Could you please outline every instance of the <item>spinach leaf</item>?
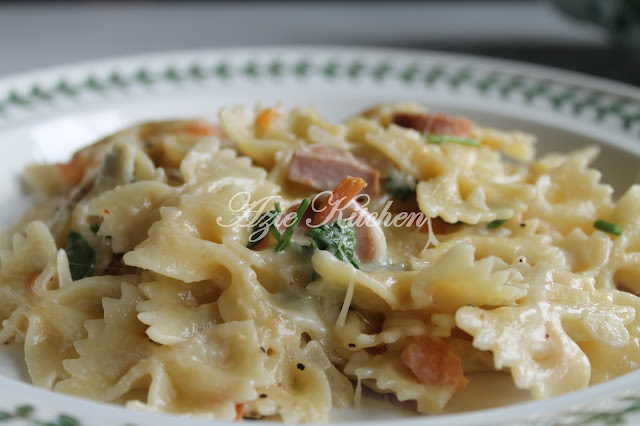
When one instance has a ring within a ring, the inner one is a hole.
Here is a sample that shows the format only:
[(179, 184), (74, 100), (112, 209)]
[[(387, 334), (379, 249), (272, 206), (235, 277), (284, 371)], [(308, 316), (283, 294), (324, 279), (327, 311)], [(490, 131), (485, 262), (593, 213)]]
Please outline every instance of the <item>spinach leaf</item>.
[(353, 224), (344, 220), (340, 219), (332, 223), (316, 227), (307, 232), (306, 235), (312, 238), (311, 245), (312, 249), (327, 250), (340, 260), (350, 263), (360, 270), (360, 266), (355, 257), (356, 239), (355, 228)]
[(68, 258), (71, 276), (74, 281), (91, 276), (95, 267), (96, 262), (96, 258), (94, 250), (80, 234), (71, 230), (67, 237), (65, 250)]

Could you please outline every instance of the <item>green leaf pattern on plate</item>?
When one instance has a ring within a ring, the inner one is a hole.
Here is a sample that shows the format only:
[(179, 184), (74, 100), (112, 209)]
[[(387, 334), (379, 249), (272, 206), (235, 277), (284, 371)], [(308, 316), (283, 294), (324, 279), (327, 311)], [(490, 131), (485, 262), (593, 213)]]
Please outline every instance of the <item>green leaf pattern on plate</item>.
[(0, 423), (10, 422), (14, 425), (16, 420), (19, 420), (21, 424), (33, 426), (81, 426), (82, 424), (78, 419), (66, 414), (59, 414), (55, 419), (47, 421), (40, 420), (36, 416), (36, 411), (33, 405), (25, 405), (16, 406), (12, 412), (4, 411), (0, 411)]
[(388, 61), (373, 63), (357, 56), (345, 59), (335, 58), (313, 61), (304, 56), (287, 62), (284, 57), (274, 56), (266, 59), (251, 58), (242, 63), (222, 60), (213, 65), (197, 62), (185, 65), (168, 64), (162, 69), (153, 69), (148, 66), (140, 66), (132, 71), (114, 69), (107, 76), (87, 75), (84, 80), (76, 81), (62, 77), (57, 84), (45, 87), (42, 83), (34, 82), (32, 87), (24, 90), (12, 89), (0, 94), (0, 119), (12, 109), (29, 109), (39, 104), (55, 102), (57, 98), (73, 99), (84, 93), (101, 93), (138, 86), (150, 88), (161, 83), (201, 82), (207, 80), (225, 81), (234, 78), (243, 78), (251, 80), (280, 78), (290, 76), (302, 79), (318, 76), (330, 82), (336, 82), (342, 79), (357, 80), (367, 80), (379, 84), (394, 81), (409, 85), (422, 85), (426, 88), (436, 85), (444, 85), (454, 92), (463, 88), (471, 88), (481, 96), (497, 95), (506, 99), (518, 93), (526, 104), (545, 99), (553, 110), (562, 110), (577, 117), (589, 108), (595, 111), (595, 120), (602, 121), (611, 116), (617, 117), (623, 131), (630, 131), (635, 124), (640, 123), (640, 110), (637, 101), (619, 96), (615, 97), (579, 86), (569, 85), (563, 86), (547, 80), (524, 76), (499, 70), (482, 70), (463, 65), (458, 66), (435, 63), (427, 65), (418, 63), (398, 64)]

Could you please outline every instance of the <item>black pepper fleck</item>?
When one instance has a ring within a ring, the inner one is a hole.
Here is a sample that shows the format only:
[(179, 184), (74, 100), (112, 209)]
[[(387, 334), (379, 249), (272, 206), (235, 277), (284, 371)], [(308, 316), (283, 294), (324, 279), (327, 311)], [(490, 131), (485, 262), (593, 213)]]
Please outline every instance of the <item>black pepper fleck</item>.
[(306, 368), (305, 367), (304, 364), (300, 363), (298, 363), (297, 366), (298, 369), (302, 371)]
[(267, 394), (261, 394), (260, 393), (259, 398), (267, 398)]
[(520, 223), (521, 228), (522, 227), (525, 227), (526, 225), (526, 223)]
[(348, 347), (353, 348), (357, 346), (353, 343), (349, 343), (348, 346)]
[(264, 353), (266, 353), (266, 351), (264, 347), (260, 347), (260, 350)]

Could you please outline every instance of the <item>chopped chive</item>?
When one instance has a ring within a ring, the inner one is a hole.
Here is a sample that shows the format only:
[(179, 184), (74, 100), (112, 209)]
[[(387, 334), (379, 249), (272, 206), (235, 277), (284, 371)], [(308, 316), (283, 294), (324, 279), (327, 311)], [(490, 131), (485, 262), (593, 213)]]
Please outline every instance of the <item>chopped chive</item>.
[(280, 240), (282, 237), (281, 233), (278, 230), (275, 225), (272, 225), (269, 230), (274, 237), (278, 240)]
[(276, 247), (276, 251), (279, 252), (284, 251), (291, 242), (291, 239), (296, 228), (301, 220), (303, 215), (307, 208), (310, 204), (311, 200), (309, 198), (305, 198), (301, 203), (296, 213), (296, 217), (282, 235), (278, 244)]
[[(277, 228), (275, 224), (276, 224), (277, 220), (274, 220), (270, 227), (270, 232), (275, 236), (277, 240), (281, 240), (281, 235)], [(280, 202), (275, 202), (275, 210), (278, 216), (282, 212)]]
[(90, 226), (90, 230), (95, 234), (97, 234), (101, 225), (99, 224), (93, 224)]
[(446, 142), (456, 143), (466, 145), (477, 147), (480, 146), (480, 142), (477, 140), (468, 138), (449, 135), (428, 135), (427, 140), (432, 143), (438, 144)]
[(508, 221), (506, 220), (508, 219), (497, 219), (492, 221), (487, 224), (487, 229), (493, 229), (497, 228), (501, 226)]
[(279, 240), (281, 236), (275, 225), (281, 212), (281, 207), (279, 202), (275, 202), (275, 209), (261, 214), (249, 237), (249, 243), (247, 244), (247, 248), (252, 249), (256, 247), (264, 238), (257, 240), (252, 239), (257, 233), (259, 237), (264, 233), (266, 229)]
[(613, 234), (617, 236), (622, 236), (623, 230), (621, 226), (615, 223), (602, 220), (596, 220), (594, 223), (594, 227), (597, 229)]

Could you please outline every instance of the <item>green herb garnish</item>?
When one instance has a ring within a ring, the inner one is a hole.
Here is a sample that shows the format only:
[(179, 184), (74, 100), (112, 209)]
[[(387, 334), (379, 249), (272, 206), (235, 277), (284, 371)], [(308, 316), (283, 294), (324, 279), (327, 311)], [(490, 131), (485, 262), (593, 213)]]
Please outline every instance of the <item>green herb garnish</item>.
[(432, 143), (438, 144), (446, 142), (456, 143), (476, 147), (480, 146), (480, 142), (477, 140), (468, 138), (449, 135), (428, 135), (427, 140)]
[(617, 236), (621, 236), (623, 234), (623, 230), (621, 226), (615, 223), (602, 220), (596, 220), (594, 223), (594, 227), (603, 231), (613, 234)]
[(96, 261), (95, 251), (92, 248), (80, 234), (71, 230), (67, 237), (65, 249), (68, 259), (72, 280), (77, 280), (91, 276), (95, 267)]
[(289, 245), (294, 232), (311, 201), (309, 198), (305, 198), (301, 203), (296, 213), (296, 217), (281, 236), (275, 250), (278, 252), (284, 251)]
[(487, 229), (493, 229), (497, 228), (501, 226), (508, 221), (506, 220), (508, 219), (497, 219), (492, 221), (487, 224)]
[(327, 250), (340, 260), (351, 263), (355, 267), (360, 269), (360, 266), (355, 257), (356, 237), (355, 228), (353, 224), (344, 220), (340, 219), (332, 223), (316, 227), (307, 232), (306, 235), (312, 238), (311, 245), (312, 249)]
[(400, 182), (392, 177), (390, 176), (384, 180), (383, 184), (383, 188), (393, 196), (405, 202), (410, 196), (415, 194), (416, 190), (415, 186), (412, 187)]
[(259, 218), (250, 235), (248, 245), (247, 243), (247, 248), (252, 249), (260, 243), (267, 236), (267, 232), (271, 232), (279, 240), (281, 236), (275, 225), (278, 217), (282, 211), (279, 202), (275, 202), (275, 209), (262, 213)]
[(93, 224), (90, 226), (90, 230), (95, 234), (97, 234), (101, 225), (99, 224)]

